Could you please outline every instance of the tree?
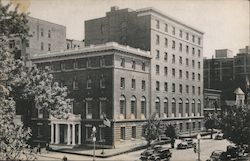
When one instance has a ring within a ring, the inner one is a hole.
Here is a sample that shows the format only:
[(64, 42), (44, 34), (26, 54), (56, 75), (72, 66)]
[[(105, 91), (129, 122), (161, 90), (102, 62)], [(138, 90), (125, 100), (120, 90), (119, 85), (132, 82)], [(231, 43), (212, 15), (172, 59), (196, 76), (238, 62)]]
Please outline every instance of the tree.
[(176, 140), (177, 136), (175, 126), (171, 125), (173, 124), (168, 124), (170, 125), (167, 125), (165, 132), (165, 134), (168, 138), (169, 136), (171, 140), (171, 147), (174, 148), (175, 138)]
[(151, 115), (147, 122), (143, 127), (143, 133), (145, 138), (146, 138), (148, 146), (150, 146), (150, 145), (153, 140), (158, 139), (161, 133), (161, 128), (160, 130), (161, 124), (161, 120), (155, 116), (157, 115), (155, 114)]
[(245, 144), (249, 146), (250, 146), (250, 109), (246, 106), (232, 106), (234, 107), (229, 107), (222, 118), (221, 122), (222, 128), (225, 138), (234, 143), (237, 145), (241, 146)]

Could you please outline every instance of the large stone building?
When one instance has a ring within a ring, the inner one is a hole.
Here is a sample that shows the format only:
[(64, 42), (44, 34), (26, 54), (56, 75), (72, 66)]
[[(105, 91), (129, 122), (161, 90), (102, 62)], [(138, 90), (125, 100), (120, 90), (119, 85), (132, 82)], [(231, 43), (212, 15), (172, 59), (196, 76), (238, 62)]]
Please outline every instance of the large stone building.
[(150, 86), (151, 90), (151, 104), (149, 110), (151, 114), (155, 112), (165, 121), (172, 121), (176, 123), (180, 131), (186, 131), (188, 128), (188, 120), (192, 118), (193, 122), (194, 128), (200, 128), (203, 116), (203, 57), (202, 53), (203, 49), (203, 32), (200, 31), (158, 11), (158, 10), (151, 8), (146, 8), (137, 10), (125, 9), (118, 9), (118, 7), (112, 7), (111, 11), (107, 12), (105, 17), (85, 21), (85, 45), (98, 44), (104, 43), (110, 41), (115, 41), (121, 44), (128, 45), (132, 47), (139, 48), (150, 51), (152, 56), (151, 65), (151, 82)]
[(208, 117), (216, 113), (216, 114), (220, 115), (221, 113), (221, 92), (223, 91), (219, 90), (209, 89), (204, 89), (204, 117)]

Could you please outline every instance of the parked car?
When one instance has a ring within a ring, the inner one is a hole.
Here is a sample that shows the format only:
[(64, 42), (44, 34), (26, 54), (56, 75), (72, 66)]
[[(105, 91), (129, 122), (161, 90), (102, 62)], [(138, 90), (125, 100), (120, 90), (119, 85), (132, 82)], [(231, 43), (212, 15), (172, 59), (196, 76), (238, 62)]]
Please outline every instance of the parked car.
[(153, 154), (155, 150), (153, 149), (148, 149), (143, 152), (141, 154), (140, 160), (145, 161), (149, 160), (149, 157)]
[(245, 151), (246, 150), (237, 146), (234, 146), (230, 145), (228, 146), (227, 147), (227, 152), (226, 150), (227, 158), (231, 159), (234, 158), (239, 158), (244, 156)]
[(183, 139), (185, 140), (181, 140), (183, 141), (177, 145), (177, 149), (183, 149), (192, 148), (194, 145), (195, 144), (192, 139)]
[(154, 145), (156, 146), (152, 146), (148, 148), (148, 149), (141, 153), (141, 155), (140, 160), (145, 161), (169, 161), (170, 157), (171, 159), (172, 154), (169, 149), (170, 148), (162, 148), (162, 146), (158, 145)]
[(216, 150), (214, 151), (213, 151), (210, 157), (207, 161), (227, 161), (228, 160), (226, 154), (227, 153), (221, 150)]
[(164, 141), (170, 141), (170, 137), (168, 137), (165, 135), (160, 135), (159, 140)]
[(215, 136), (215, 138), (213, 139), (218, 140), (223, 140), (224, 139), (223, 134), (224, 133), (218, 132)]

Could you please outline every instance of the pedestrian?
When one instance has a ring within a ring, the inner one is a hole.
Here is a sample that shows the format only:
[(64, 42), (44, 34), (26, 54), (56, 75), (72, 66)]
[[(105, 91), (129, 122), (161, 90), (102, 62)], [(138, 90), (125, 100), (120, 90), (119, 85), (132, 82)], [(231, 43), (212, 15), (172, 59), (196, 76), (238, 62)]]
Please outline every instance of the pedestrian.
[(49, 143), (46, 143), (46, 148), (45, 146), (46, 149), (47, 154), (49, 150)]
[(40, 143), (38, 143), (37, 150), (38, 153), (41, 154), (41, 148)]

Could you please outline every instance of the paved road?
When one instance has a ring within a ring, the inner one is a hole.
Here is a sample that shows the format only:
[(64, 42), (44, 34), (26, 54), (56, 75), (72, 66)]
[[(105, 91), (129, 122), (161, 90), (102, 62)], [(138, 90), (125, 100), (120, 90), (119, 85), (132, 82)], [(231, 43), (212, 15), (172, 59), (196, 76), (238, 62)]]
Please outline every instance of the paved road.
[[(226, 150), (226, 146), (230, 144), (227, 140), (213, 140), (205, 138), (202, 138), (201, 143), (201, 159), (204, 161), (209, 158), (210, 154), (215, 150)], [(171, 149), (172, 155), (171, 161), (195, 161), (197, 158), (197, 153), (194, 153), (193, 148), (189, 148), (191, 149), (179, 150), (175, 149)], [(96, 161), (108, 160), (123, 161), (139, 161), (140, 153), (144, 150), (140, 150), (140, 151), (133, 152), (116, 156), (109, 158), (102, 159), (100, 158), (96, 158)], [(61, 160), (61, 158), (65, 155), (61, 153), (51, 152), (47, 154), (38, 155), (38, 160)], [(92, 157), (87, 157), (83, 156), (73, 155), (66, 154), (68, 160), (92, 160)], [(176, 144), (177, 144), (181, 141), (177, 139)], [(170, 147), (170, 145), (164, 145), (164, 147)]]

